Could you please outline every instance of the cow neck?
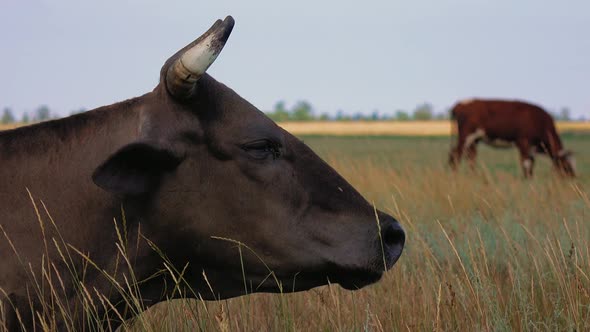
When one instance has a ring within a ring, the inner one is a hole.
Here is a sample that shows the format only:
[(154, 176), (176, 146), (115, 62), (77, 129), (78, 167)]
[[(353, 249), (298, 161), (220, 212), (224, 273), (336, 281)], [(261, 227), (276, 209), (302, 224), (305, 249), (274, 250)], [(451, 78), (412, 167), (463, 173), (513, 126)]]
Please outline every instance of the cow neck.
[(118, 148), (133, 141), (138, 136), (139, 108), (139, 99), (136, 98), (65, 118), (40, 123), (7, 131), (0, 132), (0, 159), (5, 162), (12, 159), (28, 159), (33, 158), (39, 161), (46, 159), (64, 158), (69, 159), (78, 155), (84, 155), (86, 160), (91, 159), (93, 155), (103, 157), (113, 152)]

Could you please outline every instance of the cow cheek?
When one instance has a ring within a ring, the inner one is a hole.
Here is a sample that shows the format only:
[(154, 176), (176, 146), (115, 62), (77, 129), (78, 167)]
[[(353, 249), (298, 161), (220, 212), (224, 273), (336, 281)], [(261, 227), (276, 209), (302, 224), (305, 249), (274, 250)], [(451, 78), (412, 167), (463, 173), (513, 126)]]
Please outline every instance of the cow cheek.
[(299, 254), (303, 248), (303, 244), (307, 243), (305, 228), (305, 214), (309, 209), (308, 205), (309, 199), (302, 187), (288, 177), (278, 176), (274, 181), (263, 186), (253, 183), (248, 195), (243, 195), (232, 204), (234, 219), (230, 227), (237, 230), (236, 239), (248, 246), (256, 255), (257, 264), (261, 264), (260, 259), (271, 268), (282, 269), (288, 266), (299, 265), (296, 261), (300, 259)]
[[(307, 241), (305, 220), (310, 198), (289, 167), (281, 168), (281, 164), (276, 163), (270, 167), (236, 167), (236, 162), (230, 161), (208, 168), (207, 172), (201, 172), (196, 164), (180, 171), (162, 191), (158, 206), (158, 213), (166, 225), (192, 233), (193, 245), (187, 244), (186, 249), (194, 248), (194, 255), (213, 252), (221, 259), (240, 255), (234, 245), (239, 242), (248, 247), (243, 251), (252, 251), (253, 256), (249, 255), (242, 257), (251, 265), (259, 265), (261, 259), (270, 266), (278, 268), (288, 261), (300, 259), (294, 253), (303, 249), (301, 244)], [(227, 176), (241, 171), (242, 176)]]

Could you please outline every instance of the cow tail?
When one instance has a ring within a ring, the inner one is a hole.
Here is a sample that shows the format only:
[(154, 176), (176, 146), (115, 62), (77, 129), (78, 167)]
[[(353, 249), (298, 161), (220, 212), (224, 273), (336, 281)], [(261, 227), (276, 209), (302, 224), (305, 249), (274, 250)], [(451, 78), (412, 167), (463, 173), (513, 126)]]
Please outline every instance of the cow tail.
[(547, 131), (547, 140), (549, 144), (548, 151), (547, 152), (550, 157), (555, 158), (558, 156), (563, 147), (559, 134), (557, 132), (555, 125), (552, 125)]

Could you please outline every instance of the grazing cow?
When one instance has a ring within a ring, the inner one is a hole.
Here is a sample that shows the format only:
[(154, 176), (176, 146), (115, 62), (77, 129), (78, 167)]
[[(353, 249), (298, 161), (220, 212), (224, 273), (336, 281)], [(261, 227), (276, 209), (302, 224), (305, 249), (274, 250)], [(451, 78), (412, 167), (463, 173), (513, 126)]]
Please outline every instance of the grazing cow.
[[(129, 314), (137, 311), (113, 285), (129, 285), (128, 289), (147, 306), (178, 296), (222, 299), (254, 292), (288, 292), (305, 290), (332, 282), (352, 290), (375, 282), (400, 258), (405, 240), (404, 231), (393, 217), (375, 209), (351, 185), (301, 141), (278, 126), (261, 112), (230, 89), (205, 73), (222, 49), (234, 25), (233, 18), (216, 21), (206, 33), (171, 57), (161, 69), (159, 83), (154, 90), (142, 96), (74, 116), (0, 133), (0, 212), (1, 240), (0, 299), (5, 323), (11, 331), (46, 324), (60, 330), (66, 327), (96, 329), (96, 324), (113, 329)], [(178, 272), (186, 283), (177, 284), (178, 276), (163, 271)], [(63, 308), (74, 313), (62, 318)]]
[(517, 101), (487, 100), (465, 100), (455, 105), (451, 111), (451, 116), (456, 122), (458, 129), (458, 143), (450, 152), (449, 163), (454, 169), (460, 161), (463, 153), (465, 153), (473, 166), (476, 155), (476, 145), (481, 141), (493, 147), (510, 147), (514, 145), (518, 148), (525, 177), (531, 177), (536, 153), (545, 153), (552, 159), (556, 169), (565, 175), (574, 177), (575, 173), (573, 157), (570, 151), (564, 150), (561, 140), (557, 132), (552, 117), (540, 107), (523, 102)]

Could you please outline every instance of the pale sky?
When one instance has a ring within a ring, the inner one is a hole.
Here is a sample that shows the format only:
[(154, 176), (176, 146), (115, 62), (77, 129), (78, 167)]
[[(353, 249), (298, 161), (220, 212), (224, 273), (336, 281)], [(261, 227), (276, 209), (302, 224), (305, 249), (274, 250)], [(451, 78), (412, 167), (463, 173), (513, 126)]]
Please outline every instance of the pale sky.
[(326, 1), (316, 0), (279, 1), (275, 0), (246, 1), (78, 0), (0, 0), (0, 108), (10, 107), (20, 115), (23, 110), (32, 111), (43, 103), (64, 115), (80, 108), (90, 109), (146, 93), (157, 84), (160, 67), (169, 56), (204, 32), (216, 19), (231, 14), (236, 19), (236, 26), (224, 50), (208, 73), (225, 83), (262, 110), (270, 110), (278, 100), (284, 100), (290, 105), (301, 99), (309, 100), (317, 111), (334, 113), (340, 109), (346, 112), (392, 112), (398, 109), (413, 110), (419, 103), (430, 102), (438, 112), (446, 109), (459, 99), (474, 97), (491, 97), (529, 100), (553, 111), (568, 106), (574, 115), (590, 117), (590, 1), (586, 0), (403, 0)]

